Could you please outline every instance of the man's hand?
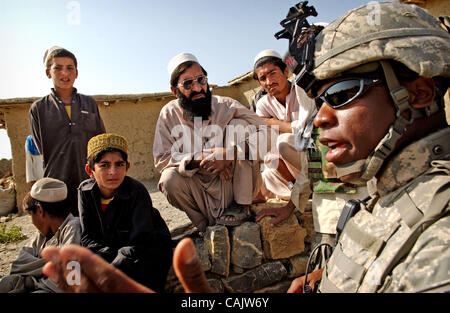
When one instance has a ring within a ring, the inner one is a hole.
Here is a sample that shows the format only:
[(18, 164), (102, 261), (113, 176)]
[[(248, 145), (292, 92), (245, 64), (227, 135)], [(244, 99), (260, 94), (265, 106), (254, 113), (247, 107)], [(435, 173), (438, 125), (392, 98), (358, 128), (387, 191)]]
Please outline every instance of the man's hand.
[[(305, 275), (300, 277), (293, 280), (289, 289), (288, 289), (287, 293), (303, 293), (303, 288), (305, 279)], [(321, 280), (323, 271), (323, 269), (319, 269), (319, 270), (313, 272), (308, 275), (308, 285), (310, 286), (312, 291), (314, 291), (314, 286), (317, 281)]]
[[(91, 251), (83, 247), (76, 245), (68, 245), (59, 249), (56, 247), (48, 247), (43, 250), (41, 255), (45, 259), (49, 261), (43, 268), (43, 273), (52, 279), (63, 292), (79, 292), (128, 293), (149, 293), (154, 291), (135, 281)], [(207, 281), (204, 273), (201, 268), (201, 264), (191, 238), (184, 238), (177, 246), (174, 252), (173, 265), (176, 273), (186, 292), (213, 292)], [(69, 285), (67, 279), (74, 269), (66, 264), (72, 261), (78, 262), (80, 271), (80, 280), (79, 284)]]
[(269, 208), (261, 210), (256, 217), (256, 222), (259, 222), (263, 217), (268, 216), (272, 216), (276, 217), (276, 218), (272, 220), (270, 224), (272, 227), (285, 220), (291, 215), (295, 208), (295, 205), (290, 200), (285, 206), (276, 208)]
[(262, 117), (262, 118), (266, 123), (268, 125), (272, 127), (277, 125), (279, 132), (284, 133), (292, 133), (291, 123), (274, 118)]
[(202, 152), (204, 156), (199, 165), (201, 167), (214, 174), (219, 175), (223, 179), (230, 180), (232, 176), (231, 168), (234, 157), (234, 148), (228, 148), (230, 149), (225, 148), (217, 147), (218, 148), (206, 149)]

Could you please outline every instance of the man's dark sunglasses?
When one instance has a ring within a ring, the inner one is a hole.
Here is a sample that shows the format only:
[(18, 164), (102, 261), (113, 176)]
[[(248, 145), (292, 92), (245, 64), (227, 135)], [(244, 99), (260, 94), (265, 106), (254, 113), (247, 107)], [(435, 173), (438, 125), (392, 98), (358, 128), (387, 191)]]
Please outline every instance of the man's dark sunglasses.
[(201, 75), (197, 77), (192, 79), (186, 79), (181, 83), (177, 85), (187, 90), (190, 90), (193, 86), (195, 81), (199, 83), (199, 84), (203, 86), (204, 85), (207, 83), (207, 76), (203, 75)]
[(324, 101), (331, 107), (335, 109), (343, 107), (362, 95), (367, 90), (372, 86), (383, 81), (377, 78), (350, 78), (343, 80), (339, 81), (331, 85), (315, 98), (316, 107), (319, 111)]

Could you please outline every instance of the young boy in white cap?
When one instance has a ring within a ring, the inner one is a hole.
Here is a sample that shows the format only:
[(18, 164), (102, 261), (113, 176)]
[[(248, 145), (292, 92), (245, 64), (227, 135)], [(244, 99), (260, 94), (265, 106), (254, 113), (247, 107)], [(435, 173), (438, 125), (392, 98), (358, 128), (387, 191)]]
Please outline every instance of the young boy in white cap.
[(42, 269), (46, 262), (41, 256), (42, 250), (46, 247), (53, 246), (60, 247), (70, 244), (80, 244), (81, 230), (79, 219), (70, 213), (70, 208), (67, 197), (67, 188), (64, 182), (51, 178), (42, 178), (33, 185), (30, 192), (25, 195), (23, 202), (23, 209), (31, 215), (32, 222), (39, 231), (33, 239), (20, 250), (18, 258), (11, 265), (10, 275), (5, 277), (0, 282), (0, 292), (10, 292), (14, 293), (29, 292), (60, 292), (56, 285), (42, 273)]
[(85, 167), (86, 172), (91, 178), (81, 183), (79, 189), (79, 211), (82, 229), (81, 244), (97, 254), (111, 264), (142, 284), (161, 292), (163, 292), (172, 257), (172, 243), (170, 233), (158, 210), (154, 208), (148, 191), (142, 183), (126, 175), (129, 168), (127, 143), (124, 137), (108, 133), (95, 136), (89, 142), (87, 148), (88, 161)]

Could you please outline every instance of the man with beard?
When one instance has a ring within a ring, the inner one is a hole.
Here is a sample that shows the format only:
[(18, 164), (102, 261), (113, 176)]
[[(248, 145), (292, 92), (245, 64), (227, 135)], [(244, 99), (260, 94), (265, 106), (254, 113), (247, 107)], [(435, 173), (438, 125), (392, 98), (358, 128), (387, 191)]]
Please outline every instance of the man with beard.
[(162, 173), (158, 186), (159, 190), (164, 193), (170, 204), (185, 212), (200, 232), (205, 232), (207, 226), (218, 224), (236, 226), (250, 218), (250, 207), (254, 195), (258, 192), (261, 181), (259, 170), (260, 157), (256, 151), (258, 140), (266, 141), (265, 125), (264, 121), (237, 101), (228, 97), (212, 96), (207, 80), (207, 73), (193, 54), (181, 53), (173, 58), (168, 65), (172, 92), (177, 97), (162, 108), (157, 123), (153, 151), (155, 166)]

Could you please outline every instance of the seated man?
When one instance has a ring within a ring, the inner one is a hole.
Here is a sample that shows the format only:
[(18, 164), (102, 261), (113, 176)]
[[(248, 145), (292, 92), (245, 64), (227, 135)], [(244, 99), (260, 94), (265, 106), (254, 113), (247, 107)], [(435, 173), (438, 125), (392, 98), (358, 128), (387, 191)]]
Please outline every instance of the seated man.
[(67, 188), (64, 182), (51, 178), (43, 178), (36, 181), (32, 187), (31, 191), (26, 194), (23, 200), (23, 209), (31, 215), (32, 222), (38, 231), (35, 237), (20, 250), (18, 258), (11, 265), (10, 275), (3, 278), (0, 282), (0, 293), (48, 292), (61, 292), (57, 286), (42, 273), (42, 269), (46, 262), (41, 256), (42, 250), (46, 247), (53, 246), (60, 247), (67, 244), (80, 244), (81, 230), (79, 220), (70, 213), (70, 204), (67, 198)]
[[(304, 177), (306, 176), (307, 162), (306, 153), (298, 151), (294, 148), (294, 135), (299, 118), (308, 119), (310, 116), (299, 116), (300, 106), (304, 106), (309, 107), (313, 106), (313, 102), (302, 89), (298, 88), (288, 80), (289, 70), (279, 54), (273, 50), (268, 49), (260, 52), (254, 59), (254, 77), (267, 93), (259, 99), (256, 105), (256, 114), (264, 119), (267, 124), (276, 128), (281, 133), (276, 140), (276, 144), (272, 149), (271, 153), (267, 154), (264, 160), (264, 169), (262, 173), (263, 184), (261, 189), (262, 195), (267, 198), (277, 197), (284, 200), (290, 200), (292, 186), (294, 182), (299, 176), (301, 172)], [(307, 114), (303, 109), (302, 113)]]
[(172, 244), (170, 235), (167, 225), (161, 217), (159, 211), (152, 206), (152, 202), (148, 192), (144, 185), (132, 178), (125, 175), (130, 166), (127, 160), (127, 143), (124, 137), (113, 134), (101, 134), (90, 139), (88, 143), (88, 160), (85, 168), (87, 173), (91, 178), (81, 183), (79, 189), (79, 211), (82, 231), (81, 244), (88, 248), (137, 281), (158, 291), (163, 291), (171, 262), (172, 252)]
[(212, 96), (207, 80), (207, 73), (192, 54), (183, 53), (174, 57), (168, 64), (172, 92), (178, 98), (171, 101), (162, 108), (157, 122), (153, 150), (155, 165), (160, 172), (159, 190), (164, 193), (170, 204), (185, 212), (200, 232), (204, 232), (207, 226), (217, 224), (238, 225), (249, 218), (249, 209), (254, 195), (259, 189), (260, 180), (259, 165), (259, 154), (255, 149), (259, 141), (263, 142), (266, 138), (264, 121), (237, 101), (228, 97)]

